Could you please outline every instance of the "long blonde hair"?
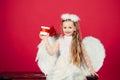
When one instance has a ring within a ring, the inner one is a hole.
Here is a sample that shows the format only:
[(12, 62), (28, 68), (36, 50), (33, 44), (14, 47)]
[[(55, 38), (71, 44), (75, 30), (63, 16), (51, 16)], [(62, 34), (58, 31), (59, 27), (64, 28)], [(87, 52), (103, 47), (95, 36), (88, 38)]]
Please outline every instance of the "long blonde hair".
[[(79, 66), (82, 64), (82, 57), (83, 57), (81, 45), (82, 39), (79, 32), (79, 26), (78, 22), (74, 22), (72, 21), (75, 27), (77, 29), (73, 32), (72, 37), (71, 48), (71, 52), (70, 63), (74, 62), (73, 63), (74, 65)], [(71, 21), (70, 19), (66, 19), (68, 20), (64, 20), (61, 22), (70, 21)], [(62, 32), (63, 32), (63, 31), (62, 30)]]

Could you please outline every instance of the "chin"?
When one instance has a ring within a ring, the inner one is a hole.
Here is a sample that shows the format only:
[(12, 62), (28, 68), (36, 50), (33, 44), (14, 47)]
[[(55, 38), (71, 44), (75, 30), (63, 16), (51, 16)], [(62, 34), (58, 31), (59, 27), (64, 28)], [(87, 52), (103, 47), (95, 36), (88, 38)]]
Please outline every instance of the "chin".
[(73, 36), (70, 34), (65, 34), (65, 36)]

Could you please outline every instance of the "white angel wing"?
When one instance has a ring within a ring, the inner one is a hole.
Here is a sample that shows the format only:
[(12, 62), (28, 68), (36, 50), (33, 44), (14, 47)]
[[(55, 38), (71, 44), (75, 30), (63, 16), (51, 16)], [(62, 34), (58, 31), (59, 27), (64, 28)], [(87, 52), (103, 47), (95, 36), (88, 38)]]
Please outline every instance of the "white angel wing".
[[(38, 65), (38, 66), (42, 72), (46, 75), (50, 73), (50, 72), (53, 68), (54, 65), (57, 58), (57, 54), (53, 55), (54, 56), (49, 55), (49, 54), (46, 49), (45, 45), (43, 41), (41, 41), (41, 42), (38, 46), (38, 50), (36, 58), (35, 62), (36, 60)], [(48, 40), (49, 41), (51, 45), (53, 45), (55, 41), (55, 37), (49, 37)]]
[(99, 71), (99, 70), (102, 66), (104, 61), (105, 55), (105, 50), (103, 45), (100, 41), (100, 40), (91, 36), (87, 36), (89, 37), (85, 37), (83, 40), (83, 44), (86, 51), (88, 55), (89, 56), (94, 69), (96, 72)]

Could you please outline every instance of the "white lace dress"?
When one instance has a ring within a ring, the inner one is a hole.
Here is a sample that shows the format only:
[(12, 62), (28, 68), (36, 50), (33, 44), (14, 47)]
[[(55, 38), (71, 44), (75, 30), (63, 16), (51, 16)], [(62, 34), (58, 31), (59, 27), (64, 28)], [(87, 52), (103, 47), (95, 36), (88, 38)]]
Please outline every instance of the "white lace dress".
[(70, 62), (70, 54), (71, 44), (72, 36), (63, 36), (63, 37), (59, 39), (59, 52), (60, 54), (53, 69), (49, 75), (48, 73), (47, 80), (84, 80), (85, 79), (85, 75), (82, 70), (82, 68), (79, 68), (74, 65), (71, 63)]
[[(79, 67), (79, 68), (74, 65), (70, 63), (70, 54), (71, 44), (72, 36), (66, 37), (68, 36), (63, 36), (63, 37), (59, 39), (59, 58), (57, 53), (53, 56), (49, 55), (48, 50), (47, 52), (46, 47), (44, 41), (40, 41), (42, 42), (38, 45), (38, 50), (36, 58), (36, 62), (37, 62), (40, 69), (46, 76), (47, 74), (47, 80), (85, 80), (85, 76), (91, 75), (90, 74), (90, 73), (85, 62), (84, 61), (81, 67)], [(98, 72), (102, 66), (106, 55), (105, 54), (105, 50), (103, 45), (100, 40), (96, 38), (91, 36), (89, 36), (85, 37), (82, 41), (83, 46), (84, 45), (85, 50), (87, 53), (89, 57), (95, 71)], [(51, 44), (52, 45), (54, 44), (56, 39), (53, 37), (49, 37), (48, 40)]]

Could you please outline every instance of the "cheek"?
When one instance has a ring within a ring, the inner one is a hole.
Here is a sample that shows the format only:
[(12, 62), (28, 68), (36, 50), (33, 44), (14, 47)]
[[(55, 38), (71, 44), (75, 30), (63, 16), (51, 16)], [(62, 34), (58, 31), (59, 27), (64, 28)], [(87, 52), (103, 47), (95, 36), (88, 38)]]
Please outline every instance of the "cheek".
[(67, 28), (64, 29), (63, 27), (63, 31), (67, 30), (65, 29)]
[(65, 31), (65, 29), (63, 29), (63, 34)]
[(76, 30), (74, 28), (70, 30), (73, 32)]
[(76, 28), (74, 26), (73, 31), (76, 31)]

